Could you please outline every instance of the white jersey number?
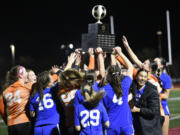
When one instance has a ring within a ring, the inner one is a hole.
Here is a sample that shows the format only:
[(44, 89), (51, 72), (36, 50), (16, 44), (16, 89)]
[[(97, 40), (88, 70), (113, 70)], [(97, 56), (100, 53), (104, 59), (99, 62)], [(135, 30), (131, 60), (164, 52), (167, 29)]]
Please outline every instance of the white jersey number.
[(117, 103), (118, 105), (122, 105), (123, 101), (121, 96), (118, 100), (117, 97), (114, 93), (113, 102), (113, 103)]
[[(81, 118), (83, 115), (84, 117), (81, 121), (82, 126), (85, 127), (92, 125), (93, 126), (98, 126), (99, 124), (100, 113), (99, 110), (92, 110), (89, 112), (86, 110), (82, 111), (80, 113)], [(90, 119), (90, 121), (86, 121), (89, 119)]]
[(14, 103), (19, 103), (20, 105), (21, 101), (20, 94), (20, 90), (17, 90), (14, 95), (14, 96), (13, 98), (13, 94), (14, 93), (10, 92), (5, 95), (6, 102), (7, 100), (7, 105), (10, 106)]
[(54, 105), (54, 103), (52, 99), (51, 100), (52, 95), (49, 93), (48, 93), (44, 95), (43, 98), (44, 107), (43, 108), (42, 103), (40, 102), (39, 101), (39, 97), (35, 100), (39, 102), (39, 108), (40, 111), (45, 109), (44, 108), (45, 107), (46, 108), (48, 109), (53, 107)]

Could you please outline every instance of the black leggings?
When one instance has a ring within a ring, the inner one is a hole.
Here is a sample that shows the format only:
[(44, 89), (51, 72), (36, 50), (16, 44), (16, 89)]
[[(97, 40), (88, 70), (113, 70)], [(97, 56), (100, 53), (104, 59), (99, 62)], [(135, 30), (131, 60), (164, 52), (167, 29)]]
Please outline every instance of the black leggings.
[(29, 122), (25, 123), (23, 123), (10, 126), (8, 126), (8, 135), (32, 135), (31, 132), (32, 134), (32, 130), (31, 123)]

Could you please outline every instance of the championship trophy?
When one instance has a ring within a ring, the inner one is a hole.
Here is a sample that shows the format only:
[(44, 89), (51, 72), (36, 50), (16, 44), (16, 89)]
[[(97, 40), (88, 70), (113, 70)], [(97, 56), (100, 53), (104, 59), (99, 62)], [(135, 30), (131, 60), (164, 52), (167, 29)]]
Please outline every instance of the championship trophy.
[(106, 15), (106, 8), (104, 6), (100, 5), (95, 5), (92, 10), (92, 14), (95, 19), (97, 19), (97, 22), (95, 23), (88, 24), (88, 33), (82, 34), (81, 46), (83, 50), (83, 51), (87, 52), (88, 48), (94, 48), (101, 47), (106, 53), (110, 53), (111, 52), (113, 47), (115, 47), (115, 37), (114, 33), (111, 33), (110, 30), (110, 25), (108, 24), (102, 23), (101, 21)]

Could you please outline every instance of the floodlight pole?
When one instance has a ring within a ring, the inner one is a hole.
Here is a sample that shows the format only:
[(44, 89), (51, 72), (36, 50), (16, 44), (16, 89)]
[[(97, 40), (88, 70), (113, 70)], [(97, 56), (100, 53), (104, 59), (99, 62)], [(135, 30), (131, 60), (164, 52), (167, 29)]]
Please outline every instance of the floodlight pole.
[(110, 16), (110, 24), (111, 30), (111, 34), (115, 34), (114, 29), (114, 21), (113, 16)]
[(170, 19), (169, 12), (167, 9), (166, 13), (166, 17), (167, 27), (167, 31), (168, 45), (168, 54), (169, 62), (168, 60), (167, 65), (172, 65), (172, 57), (171, 44), (171, 39), (170, 26)]

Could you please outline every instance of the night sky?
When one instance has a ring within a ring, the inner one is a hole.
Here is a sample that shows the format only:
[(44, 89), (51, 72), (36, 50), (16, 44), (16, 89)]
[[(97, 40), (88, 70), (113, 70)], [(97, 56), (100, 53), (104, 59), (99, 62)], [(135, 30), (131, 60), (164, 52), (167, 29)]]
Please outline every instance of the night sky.
[[(159, 29), (163, 32), (162, 39), (162, 44), (163, 56), (168, 61), (167, 44), (166, 15), (165, 13), (167, 9), (170, 11), (171, 31), (173, 63), (175, 67), (179, 66), (180, 55), (177, 48), (180, 43), (180, 17), (178, 8), (172, 8), (171, 3), (149, 3), (146, 1), (143, 3), (137, 3), (125, 2), (118, 0), (108, 0), (96, 2), (84, 0), (83, 1), (75, 0), (77, 1), (69, 0), (64, 1), (61, 0), (57, 1), (50, 1), (28, 2), (20, 3), (14, 2), (9, 4), (1, 5), (0, 12), (0, 76), (2, 77), (12, 64), (11, 55), (9, 44), (14, 44), (16, 48), (15, 57), (16, 55), (16, 64), (20, 64), (32, 69), (36, 72), (39, 72), (43, 70), (48, 69), (54, 64), (61, 65), (63, 61), (66, 61), (66, 56), (63, 56), (64, 52), (60, 50), (60, 45), (63, 44), (67, 45), (72, 42), (76, 48), (81, 47), (81, 33), (88, 33), (88, 23), (94, 23), (97, 21), (92, 17), (91, 12), (92, 8), (97, 4), (101, 4), (105, 6), (107, 10), (107, 16), (101, 21), (105, 23), (110, 23), (109, 18), (111, 14), (114, 18), (115, 26), (115, 32), (117, 40), (117, 45), (122, 45), (121, 39), (122, 35), (126, 36), (130, 45), (134, 51), (143, 61), (147, 53), (152, 52), (153, 57), (158, 56), (158, 42), (156, 33)], [(123, 47), (122, 46), (123, 52), (126, 52)]]

